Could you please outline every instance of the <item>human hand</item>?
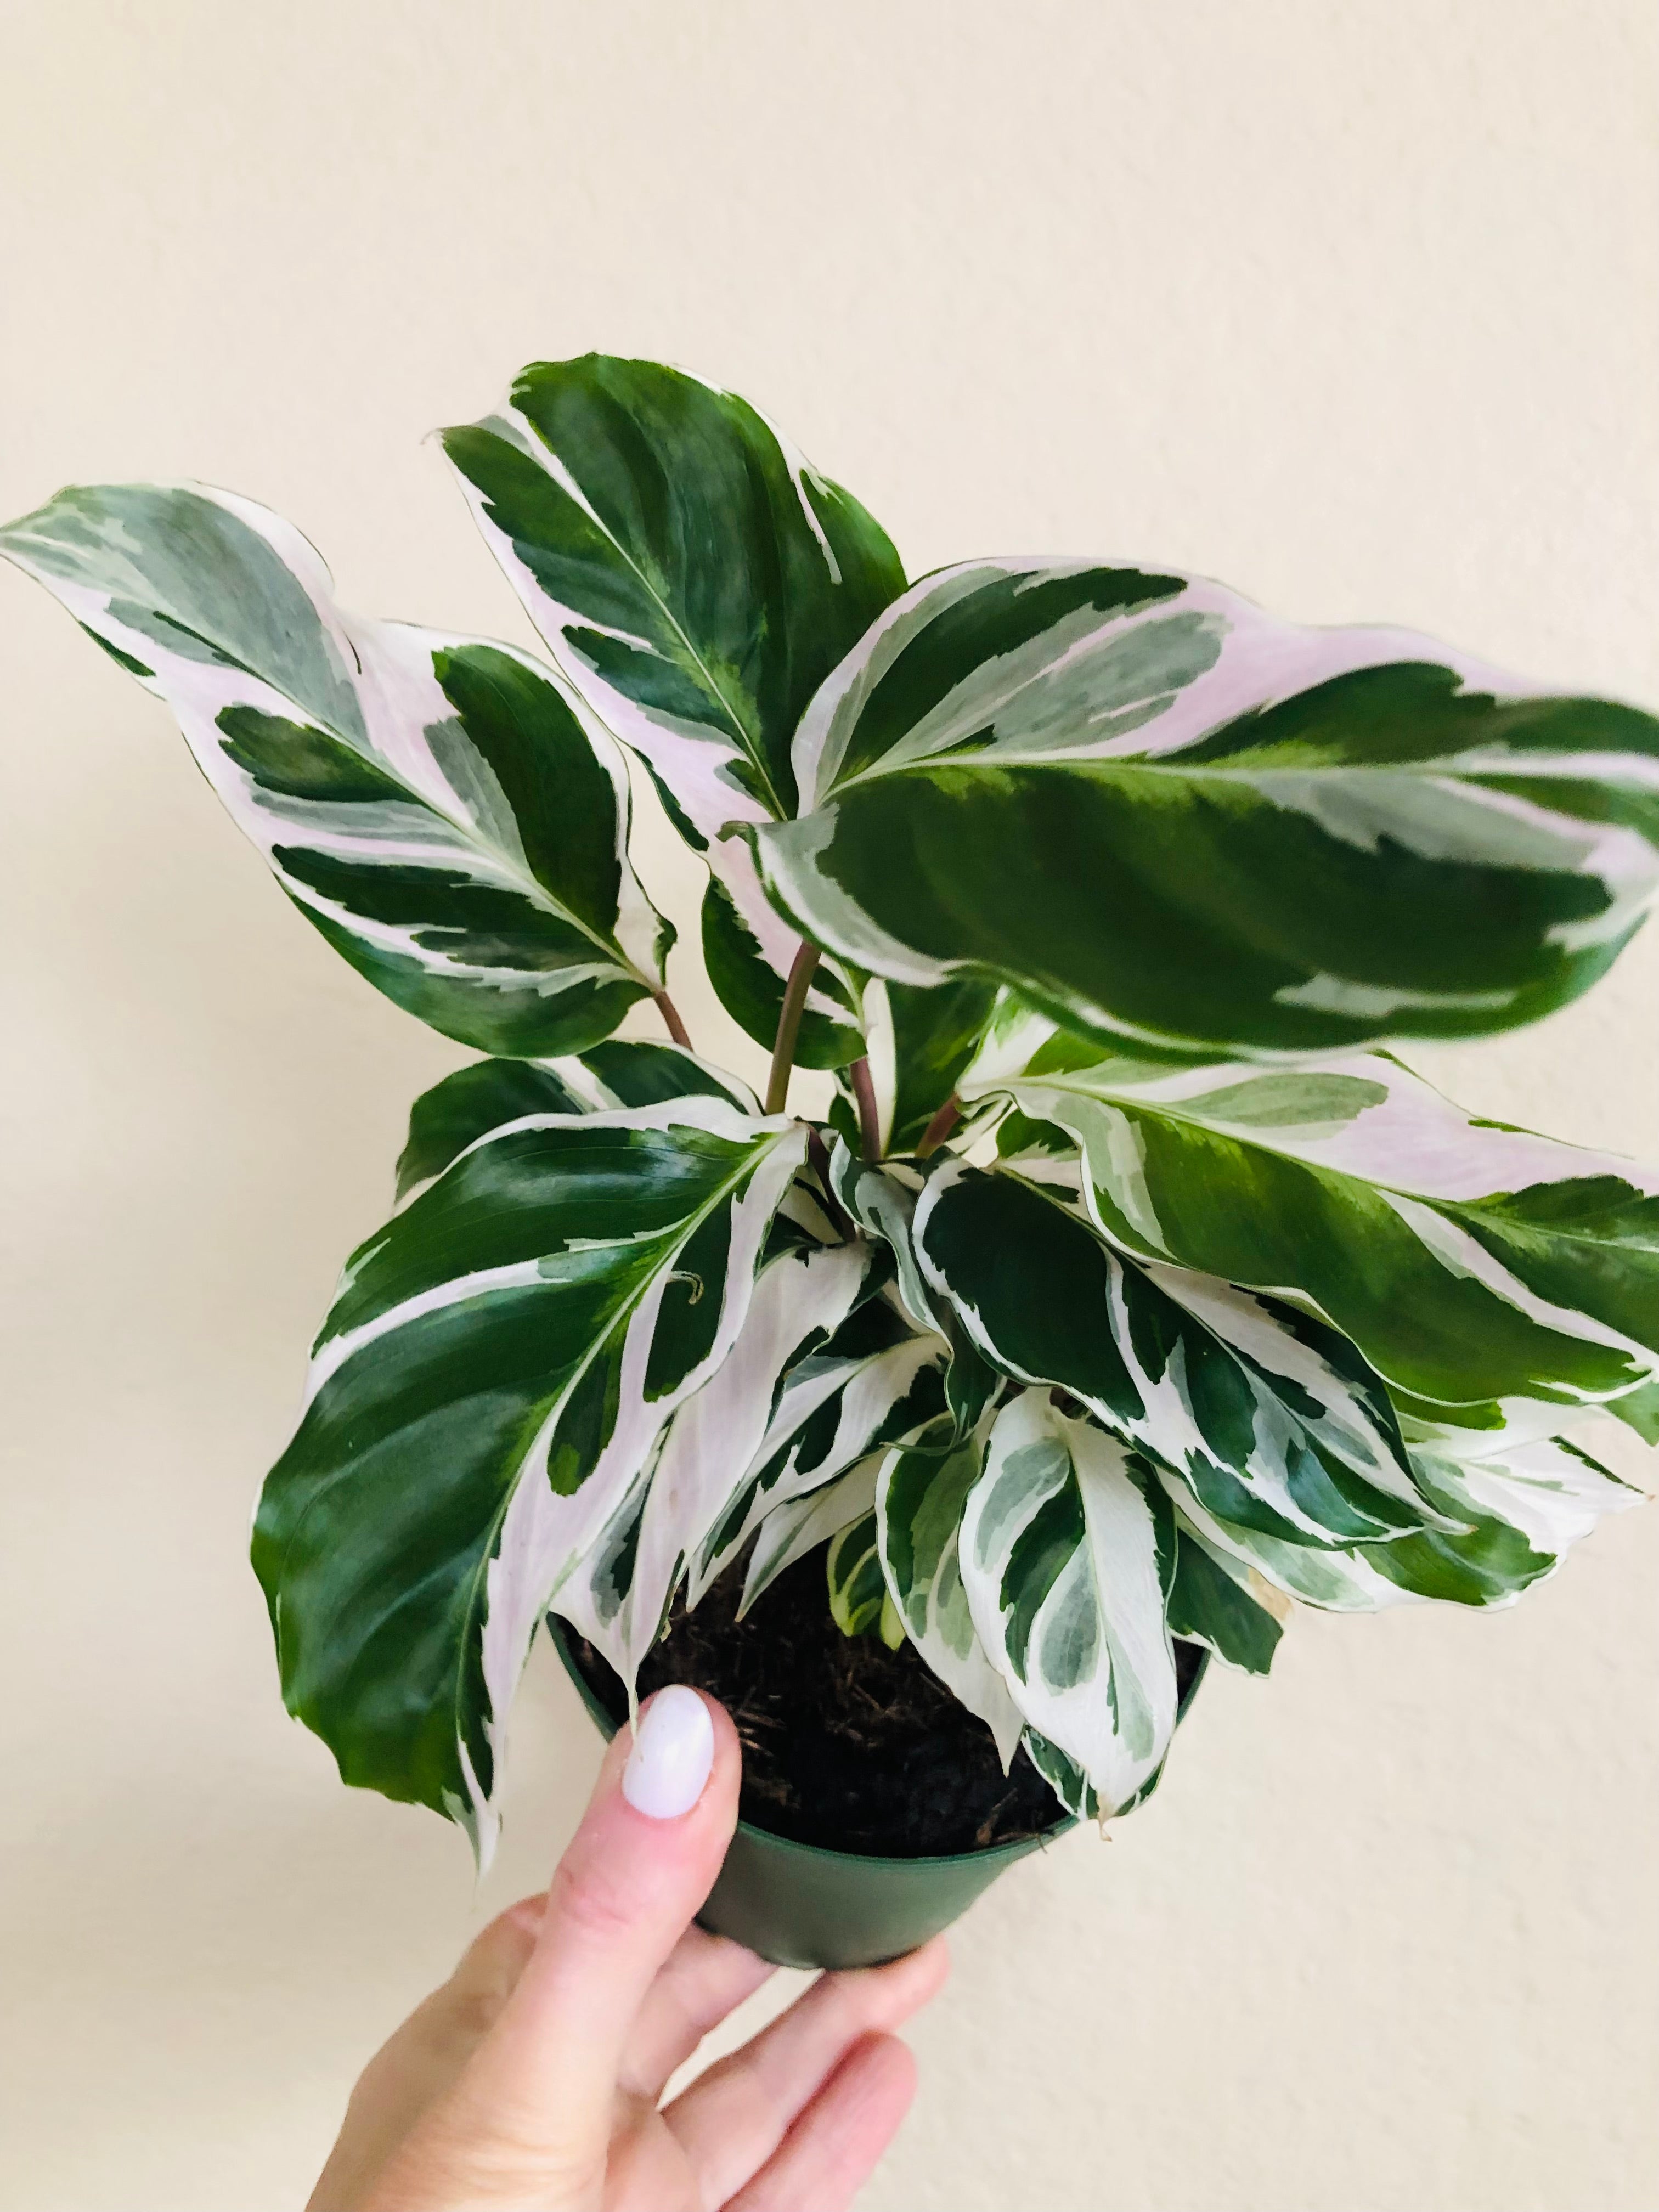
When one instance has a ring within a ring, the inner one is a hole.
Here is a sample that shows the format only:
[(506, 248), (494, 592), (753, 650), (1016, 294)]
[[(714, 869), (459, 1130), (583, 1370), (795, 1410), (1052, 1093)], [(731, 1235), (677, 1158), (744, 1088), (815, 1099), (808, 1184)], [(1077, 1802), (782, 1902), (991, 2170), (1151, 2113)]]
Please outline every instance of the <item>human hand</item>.
[(309, 2212), (434, 2212), (506, 2206), (560, 2212), (834, 2212), (848, 2203), (895, 2134), (915, 2093), (915, 2062), (892, 2031), (938, 1991), (949, 1966), (943, 1938), (884, 1967), (827, 1974), (740, 2051), (716, 2063), (665, 2108), (659, 2102), (669, 2076), (773, 1969), (738, 1945), (689, 1924), (713, 1885), (737, 1819), (741, 1751), (728, 1715), (696, 1692), (672, 1686), (642, 1707), (637, 1741), (624, 1729), (610, 1747), (586, 1813), (548, 1889), (501, 1914), (473, 1942), (448, 1983), (426, 2000), (371, 2061), (353, 2092), (342, 2131), (311, 2200)]

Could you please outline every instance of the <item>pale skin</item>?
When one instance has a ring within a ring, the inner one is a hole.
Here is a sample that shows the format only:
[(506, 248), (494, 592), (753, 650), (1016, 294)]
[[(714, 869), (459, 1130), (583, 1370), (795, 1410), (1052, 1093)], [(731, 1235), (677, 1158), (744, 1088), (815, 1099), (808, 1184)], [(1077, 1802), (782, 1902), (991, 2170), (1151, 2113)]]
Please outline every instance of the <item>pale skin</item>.
[(454, 2212), (454, 2208), (536, 2208), (536, 2212), (832, 2212), (848, 2205), (896, 2131), (915, 2091), (915, 2063), (895, 2031), (940, 1988), (949, 1965), (942, 1938), (886, 1966), (825, 1975), (741, 2050), (717, 2062), (665, 2106), (660, 2098), (670, 2076), (773, 1970), (743, 1948), (690, 1924), (715, 1878), (737, 1816), (741, 1752), (729, 1717), (710, 1699), (713, 1765), (696, 1802), (676, 1818), (653, 1818), (630, 1803), (620, 1786), (631, 1742), (626, 1729), (609, 1750), (586, 1813), (547, 1891), (506, 1911), (470, 1947), (450, 1980), (417, 2008), (364, 2069), (309, 2212)]

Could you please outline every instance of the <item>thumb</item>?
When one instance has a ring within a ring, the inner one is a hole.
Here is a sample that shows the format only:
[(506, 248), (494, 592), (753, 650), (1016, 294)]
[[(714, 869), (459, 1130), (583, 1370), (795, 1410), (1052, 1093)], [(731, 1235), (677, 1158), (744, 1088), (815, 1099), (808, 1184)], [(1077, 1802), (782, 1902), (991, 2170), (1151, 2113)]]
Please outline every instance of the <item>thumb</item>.
[(713, 1887), (736, 1823), (742, 1757), (734, 1727), (720, 1705), (677, 1684), (658, 1692), (641, 1707), (635, 1729), (622, 1730), (610, 1748), (583, 1821), (554, 1873), (537, 1945), (480, 2057), (490, 2094), (513, 2111), (540, 2114), (574, 2151), (573, 2135), (594, 2131), (601, 2153), (608, 2135), (613, 2093), (629, 2031), (653, 1979)]

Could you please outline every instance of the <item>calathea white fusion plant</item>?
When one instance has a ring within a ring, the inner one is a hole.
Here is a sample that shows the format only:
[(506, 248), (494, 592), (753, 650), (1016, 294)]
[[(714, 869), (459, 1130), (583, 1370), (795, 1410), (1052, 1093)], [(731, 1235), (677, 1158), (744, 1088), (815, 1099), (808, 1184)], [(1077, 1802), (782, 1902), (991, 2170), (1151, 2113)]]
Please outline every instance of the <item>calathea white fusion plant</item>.
[[(1492, 1033), (1548, 1014), (1595, 982), (1637, 929), (1659, 872), (1659, 722), (1632, 707), (1553, 694), (1398, 629), (1292, 628), (1206, 580), (1120, 562), (977, 559), (909, 583), (878, 525), (738, 398), (657, 365), (595, 356), (526, 369), (503, 412), (444, 435), (447, 453), (552, 656), (348, 615), (307, 542), (262, 507), (201, 486), (72, 488), (0, 533), (0, 544), (179, 718), (198, 763), (300, 909), (373, 984), (481, 1058), (417, 1101), (392, 1218), (350, 1258), (315, 1347), (303, 1419), (266, 1484), (254, 1539), (289, 1705), (331, 1746), (346, 1779), (444, 1811), (489, 1848), (509, 1705), (535, 1631), (550, 1609), (578, 1626), (629, 1682), (670, 1612), (735, 1567), (749, 1595), (825, 1539), (837, 1619), (902, 1635), (1011, 1757), (1021, 1740), (1066, 1808), (1109, 1814), (1135, 1804), (1158, 1777), (1177, 1711), (1172, 1634), (1265, 1672), (1287, 1598), (1335, 1610), (1510, 1601), (1630, 1492), (1568, 1438), (1585, 1412), (1608, 1408), (1651, 1435), (1659, 1399), (1659, 1179), (1634, 1167), (1464, 1113), (1401, 1065), (1389, 1041)], [(628, 750), (708, 870), (702, 946), (721, 1001), (775, 1054), (766, 1099), (694, 1054), (664, 990), (672, 932), (629, 866)], [(837, 1108), (821, 1127), (785, 1111), (791, 1063), (837, 1070)], [(673, 1042), (615, 1041), (628, 1010), (654, 998)]]

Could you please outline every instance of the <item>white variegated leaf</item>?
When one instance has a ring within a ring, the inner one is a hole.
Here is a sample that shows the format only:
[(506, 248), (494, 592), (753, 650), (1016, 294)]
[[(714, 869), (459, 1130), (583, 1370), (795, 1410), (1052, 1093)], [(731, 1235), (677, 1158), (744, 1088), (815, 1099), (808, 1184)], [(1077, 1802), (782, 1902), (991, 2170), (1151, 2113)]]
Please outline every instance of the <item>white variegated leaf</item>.
[(1172, 1635), (1202, 1645), (1224, 1662), (1251, 1674), (1267, 1674), (1290, 1607), (1285, 1597), (1231, 1553), (1212, 1546), (1176, 1506), (1177, 1555), (1176, 1573), (1166, 1610)]
[[(1040, 1051), (1057, 1035), (1058, 1024), (1016, 992), (1004, 986), (997, 992), (975, 1054), (962, 1074), (959, 1089), (965, 1104), (985, 1097), (994, 1097), (1011, 1079), (1030, 1073)], [(1099, 1048), (1079, 1039), (1077, 1056), (1080, 1060), (1100, 1057)]]
[(1170, 1469), (1157, 1469), (1177, 1510), (1216, 1555), (1227, 1555), (1259, 1572), (1268, 1583), (1291, 1596), (1326, 1611), (1369, 1613), (1413, 1601), (1413, 1595), (1380, 1572), (1371, 1562), (1383, 1546), (1328, 1548), (1290, 1542), (1242, 1523), (1228, 1522), (1207, 1510), (1201, 1499)]
[(833, 1620), (846, 1636), (854, 1637), (875, 1630), (884, 1620), (889, 1601), (880, 1559), (876, 1515), (873, 1511), (837, 1530), (831, 1537), (825, 1553), (830, 1608)]
[(899, 1304), (913, 1327), (920, 1331), (938, 1333), (941, 1326), (940, 1304), (921, 1273), (915, 1255), (912, 1224), (917, 1200), (927, 1183), (923, 1174), (904, 1163), (861, 1161), (838, 1133), (830, 1138), (830, 1178), (832, 1194), (866, 1235), (884, 1243), (892, 1252), (896, 1272), (895, 1287)]
[(440, 1173), (472, 1142), (504, 1122), (537, 1113), (603, 1113), (700, 1094), (725, 1099), (742, 1112), (758, 1115), (759, 1104), (747, 1086), (680, 1046), (649, 1041), (611, 1040), (580, 1054), (544, 1062), (497, 1058), (476, 1062), (453, 1073), (418, 1097), (411, 1109), (409, 1137), (397, 1167), (398, 1199)]
[[(723, 876), (710, 875), (702, 902), (700, 927), (705, 972), (720, 1002), (746, 1035), (770, 1052), (775, 1043), (785, 999), (787, 971), (799, 941), (771, 912), (764, 921), (745, 917)], [(856, 986), (833, 962), (820, 962), (813, 975), (797, 1036), (793, 1062), (799, 1067), (840, 1068), (866, 1050), (855, 1010)], [(718, 848), (720, 865), (743, 884), (751, 872), (747, 848), (736, 842)]]
[(198, 485), (75, 487), (0, 532), (0, 550), (42, 582), (122, 665), (172, 707), (202, 771), (301, 910), (356, 969), (395, 1001), (447, 1034), (487, 1050), (526, 1056), (576, 1050), (609, 1034), (632, 1003), (660, 989), (671, 931), (646, 899), (626, 856), (629, 795), (621, 755), (533, 659), (504, 645), (349, 616), (336, 604), (327, 568), (297, 531), (255, 503)]
[(1037, 1730), (1028, 1727), (1023, 1737), (1024, 1748), (1039, 1773), (1048, 1783), (1061, 1807), (1076, 1819), (1096, 1821), (1101, 1819), (1101, 1800), (1079, 1766)]
[(1568, 1550), (1607, 1516), (1640, 1503), (1641, 1495), (1562, 1437), (1511, 1443), (1486, 1459), (1414, 1452), (1413, 1460), (1424, 1489), (1467, 1524), (1458, 1532), (1425, 1531), (1413, 1539), (1370, 1548), (1377, 1569), (1412, 1594), (1432, 1600), (1483, 1607), (1511, 1605), (1524, 1589), (1553, 1572)]
[[(914, 1153), (935, 1127), (935, 1117), (956, 1098), (959, 1080), (982, 1048), (985, 1030), (997, 997), (994, 988), (979, 978), (962, 978), (937, 988), (920, 989), (877, 978), (863, 978), (857, 1002), (875, 1108), (875, 1146), (879, 1155)], [(857, 1097), (847, 1072), (839, 1075), (836, 1119), (848, 1139), (856, 1143), (859, 1128)], [(954, 1117), (932, 1139), (935, 1145), (956, 1128)]]
[(1082, 1771), (1108, 1815), (1128, 1808), (1159, 1770), (1176, 1724), (1179, 1689), (1164, 1607), (1176, 1568), (1174, 1513), (1146, 1462), (1090, 1421), (1071, 1419), (1055, 1409), (1050, 1392), (1021, 1392), (996, 1415), (981, 1473), (967, 1493), (960, 1535), (961, 1573), (975, 1627), (1026, 1721)]
[(964, 1706), (989, 1727), (1006, 1771), (1018, 1746), (1025, 1719), (979, 1638), (963, 1582), (959, 1550), (964, 1504), (984, 1465), (987, 1436), (983, 1429), (952, 1449), (902, 1449), (888, 1453), (881, 1469), (875, 1505), (880, 1560), (889, 1591), (907, 1635), (929, 1668)]
[(993, 558), (935, 572), (888, 608), (823, 685), (803, 717), (792, 757), (801, 815), (749, 830), (766, 888), (799, 928), (854, 967), (914, 987), (972, 975), (1002, 981), (1102, 1044), (1266, 1059), (1352, 1048), (1380, 1036), (1484, 1034), (1536, 1018), (1589, 987), (1642, 920), (1659, 876), (1659, 721), (1632, 707), (1551, 693), (1420, 636), (1391, 629), (1311, 629), (1279, 623), (1223, 586), (1196, 576), (1075, 561)]
[[(884, 533), (854, 498), (818, 474), (772, 425), (737, 396), (659, 364), (594, 356), (527, 367), (500, 413), (441, 434), (481, 528), (566, 676), (603, 721), (644, 760), (675, 823), (721, 881), (763, 963), (781, 979), (799, 941), (760, 891), (746, 847), (723, 834), (731, 827), (787, 818), (797, 807), (790, 748), (800, 715), (815, 690), (903, 586), (902, 568)], [(829, 1029), (845, 1024), (845, 1008), (816, 990), (808, 1008)], [(741, 1020), (752, 986), (739, 992), (732, 1009)]]
[(859, 1159), (837, 1133), (830, 1148), (830, 1181), (833, 1195), (866, 1236), (891, 1251), (896, 1273), (891, 1295), (914, 1328), (944, 1338), (948, 1352), (945, 1375), (946, 1398), (961, 1437), (970, 1432), (997, 1392), (997, 1376), (986, 1364), (958, 1317), (953, 1302), (929, 1282), (917, 1258), (915, 1232), (917, 1205), (930, 1173), (898, 1160), (872, 1164)]
[(352, 1257), (313, 1355), (302, 1423), (266, 1483), (256, 1525), (253, 1558), (272, 1609), (286, 1701), (333, 1749), (346, 1779), (433, 1806), (464, 1823), (486, 1856), (495, 1829), (507, 1716), (535, 1626), (597, 1550), (615, 1564), (625, 1555), (629, 1517), (678, 1410), (720, 1370), (738, 1339), (778, 1207), (804, 1157), (806, 1131), (796, 1122), (744, 1117), (724, 1100), (701, 1095), (606, 1115), (526, 1114), (477, 1138)]
[(1004, 1171), (989, 1175), (955, 1159), (932, 1175), (916, 1205), (913, 1232), (919, 1264), (935, 1295), (950, 1303), (989, 1364), (1023, 1382), (1061, 1388), (1109, 1426), (1176, 1470), (1208, 1510), (1295, 1545), (1335, 1546), (1454, 1522), (1421, 1494), (1383, 1388), (1348, 1342), (1320, 1320), (1194, 1272), (1137, 1261), (1111, 1247), (1060, 1195)]
[(827, 1543), (843, 1530), (872, 1515), (881, 1456), (872, 1454), (830, 1482), (777, 1504), (759, 1523), (749, 1562), (738, 1615), (741, 1619), (779, 1575), (818, 1545)]
[(1558, 1559), (1610, 1514), (1627, 1510), (1644, 1501), (1644, 1493), (1617, 1477), (1564, 1437), (1556, 1437), (1519, 1446), (1494, 1459), (1435, 1460), (1424, 1454), (1437, 1482), (1456, 1495), (1471, 1514), (1501, 1519), (1525, 1536), (1535, 1549)]
[(554, 1059), (546, 1063), (550, 1072), (565, 1082), (584, 1110), (606, 1113), (697, 1094), (724, 1098), (741, 1112), (758, 1116), (762, 1107), (754, 1091), (738, 1078), (683, 1046), (655, 1041), (612, 1039), (594, 1046), (578, 1055)]
[(1175, 1069), (1118, 1055), (1094, 1058), (1075, 1041), (1054, 1037), (1022, 1071), (970, 1079), (969, 1097), (1007, 1097), (1018, 1111), (1000, 1138), (1026, 1174), (1065, 1182), (1075, 1164), (1041, 1152), (1042, 1127), (1066, 1132), (1088, 1164), (1082, 1191), (1100, 1228), (1131, 1251), (1305, 1301), (1355, 1341), (1423, 1434), (1461, 1429), (1478, 1453), (1486, 1435), (1559, 1429), (1563, 1411), (1632, 1390), (1659, 1365), (1659, 1176), (1625, 1161), (1469, 1115), (1388, 1054), (1358, 1054), (1272, 1073), (1241, 1062)]
[(681, 1407), (667, 1427), (634, 1516), (626, 1523), (627, 1562), (619, 1568), (609, 1556), (594, 1559), (564, 1584), (554, 1607), (597, 1645), (633, 1697), (638, 1666), (658, 1635), (686, 1565), (726, 1516), (744, 1486), (744, 1472), (760, 1449), (769, 1413), (787, 1370), (830, 1336), (848, 1314), (864, 1284), (870, 1255), (861, 1243), (781, 1253), (758, 1273), (741, 1328), (722, 1364)]
[[(822, 1354), (799, 1360), (787, 1376), (766, 1432), (696, 1558), (688, 1588), (688, 1602), (694, 1605), (740, 1553), (748, 1538), (784, 1504), (821, 1489), (872, 1451), (909, 1434), (935, 1415), (944, 1404), (940, 1372), (945, 1348), (940, 1338), (893, 1333), (890, 1328), (873, 1328), (890, 1310), (880, 1304), (863, 1309)], [(867, 1339), (870, 1349), (848, 1349), (856, 1337)]]
[(1568, 1549), (1606, 1516), (1641, 1502), (1638, 1492), (1559, 1437), (1513, 1445), (1488, 1461), (1413, 1453), (1413, 1463), (1425, 1493), (1461, 1517), (1462, 1524), (1334, 1552), (1285, 1544), (1254, 1529), (1208, 1515), (1168, 1470), (1162, 1474), (1183, 1520), (1200, 1534), (1212, 1556), (1247, 1567), (1289, 1595), (1323, 1609), (1347, 1612), (1375, 1610), (1404, 1602), (1438, 1601), (1485, 1607), (1509, 1606), (1528, 1588), (1553, 1572)]
[(1659, 1444), (1659, 1379), (1609, 1402), (1606, 1410), (1633, 1430), (1646, 1443)]

